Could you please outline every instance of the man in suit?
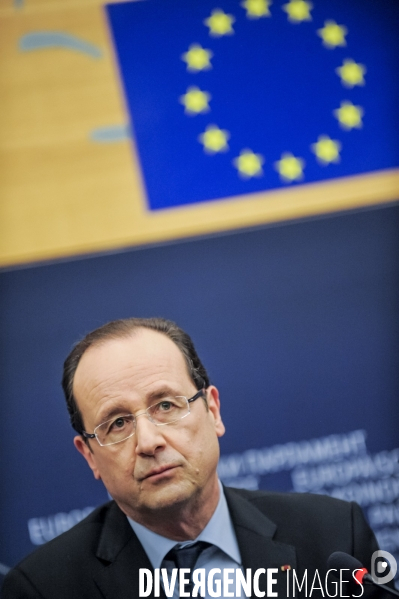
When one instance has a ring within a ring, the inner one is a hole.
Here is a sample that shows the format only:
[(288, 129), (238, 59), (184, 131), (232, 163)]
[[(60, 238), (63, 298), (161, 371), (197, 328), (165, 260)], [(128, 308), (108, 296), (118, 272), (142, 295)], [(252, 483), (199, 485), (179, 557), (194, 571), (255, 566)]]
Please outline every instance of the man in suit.
[[(306, 580), (307, 595), (325, 597), (326, 561), (331, 552), (338, 550), (353, 554), (368, 567), (372, 552), (378, 548), (358, 506), (324, 497), (243, 491), (222, 488), (217, 476), (219, 450), (218, 437), (224, 434), (218, 390), (212, 385), (188, 335), (173, 323), (162, 319), (128, 319), (109, 323), (92, 332), (76, 345), (65, 362), (63, 384), (72, 425), (78, 433), (74, 439), (74, 445), (86, 460), (96, 479), (101, 479), (114, 501), (99, 508), (71, 530), (50, 542), (23, 560), (6, 578), (3, 588), (3, 599), (20, 598), (71, 599), (96, 598), (119, 599), (139, 596), (139, 569), (166, 568), (170, 574), (173, 567), (203, 568), (206, 573), (213, 569), (231, 569), (233, 578), (229, 590), (235, 595), (234, 573), (239, 569), (244, 571), (274, 568), (272, 585), (268, 587), (266, 572), (259, 577), (259, 592), (280, 597), (294, 596), (290, 573), (295, 571), (300, 581)], [(329, 593), (334, 594), (334, 584), (330, 580)], [(262, 597), (254, 587), (251, 594)], [(185, 589), (192, 590), (190, 579)], [(177, 586), (173, 597), (180, 596)], [(166, 597), (161, 585), (160, 596)], [(207, 597), (213, 591), (206, 588)]]

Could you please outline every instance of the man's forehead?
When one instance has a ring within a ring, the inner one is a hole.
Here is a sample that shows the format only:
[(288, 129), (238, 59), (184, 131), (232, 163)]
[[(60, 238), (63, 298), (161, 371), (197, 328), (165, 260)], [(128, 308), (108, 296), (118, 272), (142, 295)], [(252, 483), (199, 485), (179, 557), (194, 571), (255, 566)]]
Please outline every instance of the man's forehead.
[(87, 349), (80, 361), (76, 371), (74, 385), (87, 378), (101, 378), (102, 373), (122, 371), (126, 369), (150, 369), (164, 366), (187, 370), (187, 364), (181, 351), (174, 342), (162, 333), (148, 329), (141, 328), (133, 331), (130, 335), (121, 337), (104, 339)]

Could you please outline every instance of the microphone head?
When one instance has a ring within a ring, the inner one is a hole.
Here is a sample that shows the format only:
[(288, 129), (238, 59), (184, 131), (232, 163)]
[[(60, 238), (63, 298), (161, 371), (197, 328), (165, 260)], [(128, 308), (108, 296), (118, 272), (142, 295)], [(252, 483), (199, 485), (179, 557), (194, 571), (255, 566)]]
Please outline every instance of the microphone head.
[(328, 559), (327, 564), (327, 569), (337, 569), (335, 570), (346, 569), (355, 570), (364, 568), (360, 561), (353, 556), (344, 552), (338, 551), (333, 553), (332, 553)]

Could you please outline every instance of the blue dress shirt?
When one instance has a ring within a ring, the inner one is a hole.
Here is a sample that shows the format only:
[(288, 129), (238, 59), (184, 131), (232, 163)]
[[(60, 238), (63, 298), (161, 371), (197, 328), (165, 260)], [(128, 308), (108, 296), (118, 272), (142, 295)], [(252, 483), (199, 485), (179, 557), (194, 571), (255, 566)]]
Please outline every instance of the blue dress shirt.
[[(172, 569), (176, 566), (170, 561), (164, 559), (165, 555), (176, 545), (185, 546), (198, 541), (204, 541), (213, 544), (201, 553), (197, 561), (195, 569), (204, 568), (207, 581), (209, 571), (214, 568), (220, 569), (222, 573), (214, 575), (214, 581), (223, 580), (223, 569), (233, 569), (228, 578), (233, 581), (228, 587), (229, 597), (245, 597), (243, 592), (236, 594), (235, 575), (236, 569), (242, 570), (241, 557), (234, 529), (221, 483), (219, 482), (221, 492), (217, 507), (209, 522), (196, 539), (180, 543), (153, 532), (130, 518), (127, 518), (143, 547), (154, 569), (162, 567), (168, 569), (168, 577), (170, 581)], [(177, 599), (179, 595), (178, 579), (174, 591), (173, 599)], [(206, 585), (205, 599), (211, 599)], [(223, 592), (219, 597), (224, 598)]]

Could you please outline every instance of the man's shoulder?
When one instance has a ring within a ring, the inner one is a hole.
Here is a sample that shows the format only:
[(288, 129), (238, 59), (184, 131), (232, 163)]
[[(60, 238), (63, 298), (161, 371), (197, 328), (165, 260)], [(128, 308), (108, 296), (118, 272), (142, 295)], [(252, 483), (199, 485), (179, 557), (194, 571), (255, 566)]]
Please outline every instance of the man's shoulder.
[(228, 496), (237, 496), (249, 502), (274, 522), (277, 524), (291, 522), (302, 523), (307, 526), (313, 522), (315, 526), (319, 526), (321, 522), (325, 525), (329, 521), (333, 522), (337, 520), (346, 521), (352, 519), (354, 510), (359, 510), (358, 506), (352, 503), (324, 495), (320, 495), (305, 493), (296, 493), (238, 489), (226, 486), (225, 491)]
[(290, 509), (297, 507), (303, 509), (309, 508), (314, 509), (315, 506), (323, 508), (342, 509), (350, 509), (351, 503), (343, 500), (334, 498), (329, 496), (309, 493), (286, 492), (282, 492), (263, 490), (250, 490), (241, 488), (229, 487), (224, 487), (225, 491), (238, 495), (254, 504), (273, 506), (277, 504), (289, 507)]
[(35, 550), (21, 561), (17, 567), (22, 570), (33, 570), (45, 563), (47, 568), (53, 563), (58, 565), (63, 562), (70, 562), (72, 560), (77, 563), (83, 559), (87, 562), (88, 556), (92, 555), (94, 556), (99, 543), (105, 521), (111, 518), (120, 518), (122, 514), (115, 502), (111, 501), (104, 504), (93, 510), (87, 517), (67, 531), (58, 536)]
[(113, 500), (97, 508), (83, 520), (68, 531), (43, 545), (27, 556), (14, 568), (5, 577), (2, 593), (3, 598), (56, 596), (61, 597), (93, 597), (98, 595), (93, 586), (93, 578), (101, 576), (104, 565), (109, 563), (126, 547), (133, 536), (133, 532), (126, 517)]

